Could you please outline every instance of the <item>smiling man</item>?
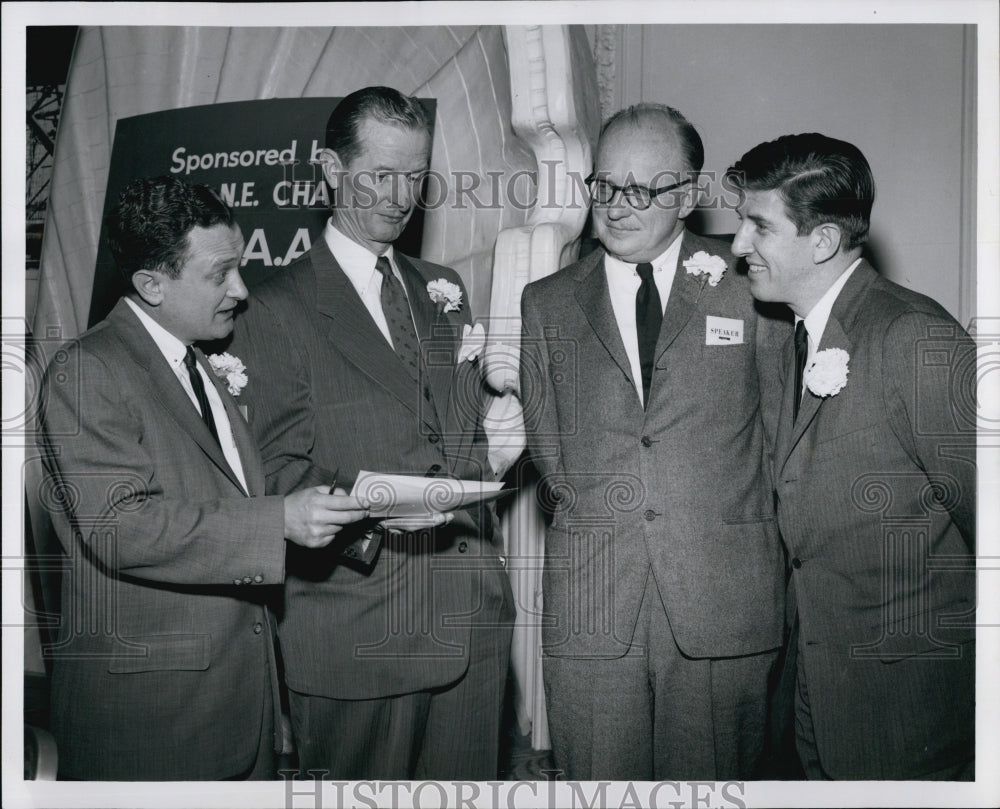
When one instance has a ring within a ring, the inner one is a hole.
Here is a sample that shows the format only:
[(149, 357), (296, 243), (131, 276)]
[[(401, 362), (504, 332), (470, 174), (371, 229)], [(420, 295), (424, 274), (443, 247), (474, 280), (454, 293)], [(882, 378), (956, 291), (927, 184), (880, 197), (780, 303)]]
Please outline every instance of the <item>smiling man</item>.
[[(336, 478), (349, 487), (361, 471), (493, 480), (481, 423), (485, 388), (477, 365), (457, 359), (464, 327), (471, 323), (470, 304), (459, 276), (454, 270), (402, 255), (393, 245), (415, 210), (417, 189), (430, 161), (430, 127), (419, 101), (386, 87), (368, 87), (346, 96), (330, 114), (322, 156), (324, 177), (334, 192), (331, 216), (322, 235), (307, 254), (253, 290), (246, 317), (240, 318), (232, 349), (253, 372), (245, 394), (265, 461), (268, 491), (280, 493)], [(293, 731), (302, 769), (337, 779), (492, 779), (497, 773), (501, 713), (513, 619), (513, 599), (501, 556), (502, 543), (492, 506), (458, 510), (448, 525), (414, 524), (322, 551), (288, 554), (289, 578), (279, 636), (286, 669)], [(451, 290), (449, 302), (435, 302), (431, 287)], [(367, 555), (363, 565), (348, 554)]]
[(61, 621), (54, 643), (45, 650), (53, 664), (52, 723), (58, 745), (60, 778), (106, 780), (178, 780), (273, 777), (278, 683), (270, 612), (284, 577), (285, 538), (312, 548), (328, 544), (343, 525), (366, 517), (355, 499), (314, 487), (286, 497), (264, 495), (264, 469), (248, 428), (230, 394), (192, 343), (226, 337), (232, 331), (234, 307), (248, 295), (238, 272), (244, 241), (229, 209), (213, 190), (168, 177), (135, 180), (126, 187), (106, 223), (111, 251), (131, 290), (103, 321), (56, 354), (45, 376), (42, 422), (48, 502), (67, 559), (62, 580)]
[(782, 641), (783, 563), (764, 451), (758, 365), (761, 322), (725, 243), (694, 235), (683, 224), (696, 204), (695, 182), (703, 161), (702, 139), (676, 109), (645, 103), (614, 115), (601, 131), (590, 189), (592, 218), (601, 249), (523, 290), (522, 388), (531, 455), (553, 497), (544, 574), (543, 674), (555, 764), (567, 778), (580, 780), (745, 779), (755, 774), (764, 749), (768, 678)]
[(786, 342), (782, 359), (784, 397), (780, 406), (774, 460), (779, 524), (792, 569), (788, 596), (796, 625), (795, 733), (797, 749), (808, 778), (960, 780), (974, 777), (975, 446), (975, 347), (957, 322), (934, 301), (884, 279), (862, 256), (875, 194), (874, 180), (866, 159), (854, 145), (817, 134), (785, 136), (749, 150), (728, 172), (743, 193), (733, 251), (749, 263), (750, 290), (757, 300), (786, 303), (796, 317), (796, 334)]

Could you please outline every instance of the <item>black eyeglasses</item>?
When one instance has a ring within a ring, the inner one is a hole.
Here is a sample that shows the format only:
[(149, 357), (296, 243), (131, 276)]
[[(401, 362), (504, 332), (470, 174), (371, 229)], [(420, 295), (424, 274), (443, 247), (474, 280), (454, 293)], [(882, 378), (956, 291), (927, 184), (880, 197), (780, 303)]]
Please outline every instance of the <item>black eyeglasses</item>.
[(664, 193), (674, 190), (692, 182), (690, 178), (673, 184), (653, 189), (642, 185), (632, 184), (625, 186), (618, 186), (611, 183), (594, 175), (590, 175), (585, 181), (593, 200), (597, 203), (603, 205), (611, 204), (619, 193), (634, 210), (645, 210), (649, 208), (655, 198)]

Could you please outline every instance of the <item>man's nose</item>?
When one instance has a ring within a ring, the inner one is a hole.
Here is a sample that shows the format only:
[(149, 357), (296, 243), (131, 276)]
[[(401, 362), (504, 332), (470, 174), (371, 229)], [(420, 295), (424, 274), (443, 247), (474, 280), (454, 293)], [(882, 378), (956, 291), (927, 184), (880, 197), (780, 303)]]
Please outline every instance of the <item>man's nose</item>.
[(414, 188), (408, 178), (403, 175), (394, 175), (390, 187), (390, 194), (389, 201), (393, 205), (407, 210), (411, 205), (414, 197)]
[(737, 256), (744, 256), (749, 255), (752, 251), (746, 232), (745, 224), (741, 224), (734, 236), (731, 248), (732, 253)]
[(248, 290), (243, 281), (240, 272), (234, 268), (231, 274), (229, 282), (229, 286), (227, 292), (228, 297), (238, 300), (245, 300), (248, 296)]
[(622, 191), (618, 190), (615, 195), (605, 206), (608, 218), (612, 219), (617, 221), (626, 217), (631, 214), (632, 208), (626, 200)]

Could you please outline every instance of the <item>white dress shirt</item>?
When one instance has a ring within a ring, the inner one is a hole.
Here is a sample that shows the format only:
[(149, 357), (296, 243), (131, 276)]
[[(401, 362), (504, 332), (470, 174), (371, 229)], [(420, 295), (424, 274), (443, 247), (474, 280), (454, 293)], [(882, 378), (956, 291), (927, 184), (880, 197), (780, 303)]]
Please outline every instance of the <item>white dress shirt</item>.
[[(641, 282), (635, 264), (624, 262), (606, 253), (604, 265), (612, 306), (630, 365), (633, 379), (640, 401), (644, 405), (635, 308), (637, 295)], [(676, 271), (683, 234), (683, 230), (664, 252), (650, 262), (653, 267), (653, 277), (664, 313)]]
[[(859, 256), (837, 279), (803, 319), (795, 315), (795, 325), (804, 320), (808, 339), (808, 350), (806, 364), (806, 369), (810, 365), (819, 349), (825, 329), (834, 305), (842, 289), (853, 272), (862, 260)], [(800, 393), (800, 397), (804, 392), (805, 382), (803, 374), (803, 389)]]
[[(187, 368), (184, 364), (186, 345), (154, 320), (133, 301), (126, 296), (125, 301), (133, 310), (167, 361), (201, 418), (201, 413), (196, 395), (192, 387)], [(212, 412), (221, 448), (227, 461), (242, 485), (244, 492), (248, 492), (244, 471), (235, 442), (231, 426), (219, 393), (201, 365), (197, 363), (198, 372), (202, 377), (206, 393)]]
[[(375, 267), (377, 256), (342, 233), (333, 225), (332, 219), (327, 221), (324, 234), (329, 249), (357, 292), (370, 315), (390, 346), (394, 348), (381, 303), (381, 289), (383, 276)], [(389, 261), (394, 275), (400, 283), (406, 295), (406, 287), (395, 261), (391, 244), (383, 254)]]

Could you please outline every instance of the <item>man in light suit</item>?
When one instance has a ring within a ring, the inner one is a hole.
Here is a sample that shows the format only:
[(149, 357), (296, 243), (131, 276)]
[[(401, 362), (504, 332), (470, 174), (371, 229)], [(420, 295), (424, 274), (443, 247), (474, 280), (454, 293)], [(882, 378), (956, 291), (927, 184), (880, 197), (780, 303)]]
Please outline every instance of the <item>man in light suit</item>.
[(594, 227), (602, 248), (549, 277), (526, 286), (523, 296), (522, 393), (529, 448), (554, 511), (547, 533), (544, 579), (544, 681), (555, 764), (569, 779), (740, 779), (753, 775), (764, 745), (768, 678), (782, 641), (783, 560), (766, 468), (757, 361), (763, 334), (754, 306), (724, 244), (686, 231), (684, 221), (695, 205), (694, 181), (704, 161), (701, 140), (693, 127), (676, 109), (645, 103), (616, 114), (605, 125), (599, 139), (594, 175), (589, 179)]
[(277, 682), (272, 619), (267, 609), (284, 577), (285, 537), (308, 548), (327, 545), (343, 525), (367, 516), (354, 498), (328, 494), (325, 486), (287, 496), (264, 496), (263, 468), (248, 427), (228, 390), (192, 342), (226, 337), (232, 329), (234, 307), (247, 296), (238, 270), (244, 241), (229, 209), (211, 189), (162, 177), (129, 183), (108, 220), (109, 241), (117, 265), (132, 289), (103, 321), (56, 353), (45, 375), (42, 426), (47, 478), (42, 500), (49, 505), (67, 558), (62, 582), (60, 630), (46, 653), (53, 662), (52, 723), (58, 745), (60, 778), (108, 780), (177, 780), (274, 777)]
[(729, 171), (735, 185), (744, 191), (733, 251), (748, 261), (751, 293), (759, 300), (786, 303), (796, 317), (796, 333), (784, 344), (783, 388), (774, 459), (779, 524), (792, 567), (789, 595), (797, 626), (795, 741), (807, 777), (846, 779), (972, 779), (974, 762), (975, 347), (960, 326), (938, 303), (882, 278), (862, 256), (875, 190), (870, 167), (857, 147), (816, 133), (782, 137), (749, 150)]
[[(322, 157), (324, 177), (334, 192), (331, 219), (307, 254), (254, 289), (231, 349), (257, 373), (246, 389), (251, 425), (262, 446), (268, 491), (279, 493), (335, 478), (349, 488), (360, 471), (493, 480), (481, 421), (485, 390), (478, 364), (458, 355), (471, 310), (460, 276), (451, 269), (402, 255), (392, 247), (414, 210), (419, 182), (428, 168), (431, 143), (428, 123), (419, 102), (390, 88), (370, 86), (345, 97), (330, 115)], [(501, 713), (513, 619), (513, 601), (501, 554), (501, 539), (492, 507), (480, 506), (457, 511), (449, 524), (398, 524), (393, 532), (346, 536), (326, 550), (289, 554), (289, 576), (279, 634), (289, 690), (292, 726), (302, 769), (338, 779), (485, 779), (496, 778)], [(365, 564), (354, 564), (348, 555), (365, 556)]]

